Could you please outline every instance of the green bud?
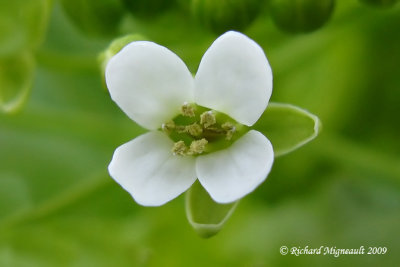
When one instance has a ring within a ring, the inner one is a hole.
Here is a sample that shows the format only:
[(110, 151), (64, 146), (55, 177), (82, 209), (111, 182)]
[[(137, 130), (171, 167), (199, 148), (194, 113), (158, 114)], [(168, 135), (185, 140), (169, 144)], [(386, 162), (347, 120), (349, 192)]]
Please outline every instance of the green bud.
[(362, 2), (371, 5), (381, 7), (390, 7), (395, 5), (398, 1), (399, 0), (359, 0)]
[(123, 48), (123, 47), (132, 42), (135, 41), (145, 40), (145, 39), (142, 35), (136, 34), (130, 34), (113, 40), (108, 47), (104, 51), (99, 54), (98, 60), (100, 65), (100, 69), (103, 80), (104, 84), (105, 82), (105, 71), (108, 61)]
[(34, 50), (41, 44), (47, 27), (49, 15), (51, 7), (51, 2), (48, 0), (15, 0), (11, 1), (0, 1), (0, 57), (11, 55), (23, 50)]
[(127, 9), (135, 16), (143, 18), (151, 18), (154, 16), (164, 12), (166, 10), (173, 4), (174, 4), (174, 1), (168, 0), (122, 0), (122, 1)]
[(333, 13), (334, 5), (334, 0), (300, 0), (296, 1), (290, 0), (271, 0), (270, 4), (271, 14), (272, 18), (277, 26), (283, 30), (294, 33), (309, 32), (318, 29), (325, 23), (326, 23)]
[(7, 113), (11, 113), (16, 111), (24, 104), (31, 89), (33, 83), (35, 62), (32, 53), (28, 52), (21, 52), (15, 55), (0, 58), (0, 111)]
[(123, 14), (123, 9), (119, 0), (61, 0), (61, 3), (66, 13), (74, 24), (83, 32), (93, 36), (114, 36), (118, 31), (118, 27)]
[(256, 0), (192, 0), (192, 12), (197, 19), (204, 25), (214, 31), (215, 33), (220, 34), (230, 30), (237, 30), (242, 31), (251, 24), (258, 14), (261, 8), (262, 1)]

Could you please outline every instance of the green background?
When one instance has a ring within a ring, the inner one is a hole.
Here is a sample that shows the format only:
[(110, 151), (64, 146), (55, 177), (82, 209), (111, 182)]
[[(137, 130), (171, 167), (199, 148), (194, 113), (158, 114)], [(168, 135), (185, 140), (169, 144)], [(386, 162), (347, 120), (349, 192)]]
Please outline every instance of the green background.
[[(107, 175), (107, 166), (116, 147), (145, 131), (127, 117), (111, 100), (103, 84), (97, 57), (118, 34), (138, 33), (172, 50), (184, 60), (194, 74), (203, 54), (217, 36), (191, 18), (189, 13), (174, 7), (160, 14), (142, 16), (124, 15), (117, 33), (107, 36), (93, 36), (80, 30), (65, 13), (59, 2), (55, 1), (50, 11), (49, 22), (43, 42), (35, 48), (30, 48), (36, 61), (32, 91), (24, 106), (18, 113), (0, 115), (0, 266), (326, 266), (398, 266), (400, 259), (400, 143), (399, 139), (400, 129), (400, 5), (383, 9), (364, 5), (357, 1), (338, 0), (332, 17), (326, 25), (312, 33), (295, 35), (280, 31), (272, 22), (266, 7), (255, 21), (243, 32), (262, 46), (271, 64), (274, 75), (273, 101), (295, 104), (319, 116), (323, 124), (323, 131), (314, 141), (288, 155), (277, 158), (268, 179), (253, 193), (242, 200), (233, 215), (219, 234), (211, 239), (203, 239), (197, 236), (186, 219), (183, 195), (160, 208), (150, 208), (137, 205), (125, 191)], [(342, 248), (387, 247), (386, 255), (318, 255), (282, 256), (279, 252), (280, 246), (318, 248), (322, 246)]]

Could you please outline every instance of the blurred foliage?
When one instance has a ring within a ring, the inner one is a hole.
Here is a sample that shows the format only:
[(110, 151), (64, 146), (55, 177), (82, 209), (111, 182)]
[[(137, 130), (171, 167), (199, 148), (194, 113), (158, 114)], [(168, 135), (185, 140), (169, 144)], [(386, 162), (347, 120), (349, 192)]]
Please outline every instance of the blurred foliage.
[[(385, 9), (375, 9), (355, 1), (338, 0), (330, 23), (312, 33), (301, 35), (289, 35), (276, 29), (266, 10), (244, 31), (264, 48), (274, 72), (273, 101), (291, 103), (302, 107), (319, 116), (324, 125), (323, 134), (306, 146), (286, 156), (277, 158), (268, 179), (252, 194), (242, 200), (223, 231), (211, 239), (203, 240), (198, 237), (185, 218), (183, 196), (159, 208), (139, 207), (125, 191), (109, 178), (106, 169), (115, 147), (145, 132), (121, 112), (103, 89), (96, 56), (112, 42), (112, 37), (93, 38), (80, 31), (55, 0), (45, 41), (39, 50), (28, 48), (37, 61), (31, 96), (24, 110), (17, 114), (0, 115), (0, 266), (255, 266), (397, 266), (399, 261), (400, 243), (398, 236), (400, 217), (400, 144), (399, 140), (400, 84), (398, 63), (400, 59), (400, 5)], [(132, 15), (124, 15), (117, 30), (122, 35), (133, 33), (141, 34), (177, 53), (194, 74), (204, 52), (216, 37), (176, 6), (151, 19), (143, 20)], [(386, 255), (303, 256), (281, 255), (278, 249), (282, 246), (355, 248), (382, 245), (389, 249)], [(24, 47), (18, 38), (28, 38), (24, 30), (11, 29), (4, 21), (13, 21), (13, 2), (1, 1), (1, 58), (25, 57), (19, 48), (11, 52), (10, 47)], [(12, 62), (7, 62), (6, 71), (12, 71)], [(11, 37), (4, 32), (16, 35)]]
[(122, 1), (127, 9), (134, 15), (144, 19), (152, 19), (153, 17), (163, 13), (164, 12), (169, 8), (174, 5), (176, 0), (122, 0)]
[(388, 7), (392, 6), (398, 2), (398, 0), (359, 0), (362, 2), (375, 6)]

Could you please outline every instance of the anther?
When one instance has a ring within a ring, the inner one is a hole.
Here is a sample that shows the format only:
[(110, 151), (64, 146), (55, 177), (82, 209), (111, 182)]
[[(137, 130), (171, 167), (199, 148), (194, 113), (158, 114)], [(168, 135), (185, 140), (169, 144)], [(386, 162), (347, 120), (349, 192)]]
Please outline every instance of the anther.
[(203, 132), (203, 130), (199, 124), (195, 123), (187, 126), (186, 127), (186, 131), (191, 135), (195, 137), (200, 136)]
[(176, 126), (174, 122), (172, 121), (173, 120), (169, 121), (165, 123), (163, 123), (161, 127), (163, 131), (164, 131), (169, 134), (170, 133), (174, 130)]
[(201, 138), (203, 139), (197, 140), (192, 141), (192, 142), (189, 149), (188, 154), (191, 155), (199, 154), (203, 153), (208, 142), (205, 138)]
[(183, 116), (191, 117), (195, 117), (195, 111), (194, 107), (186, 102), (184, 102), (181, 108), (181, 112)]
[(202, 124), (204, 128), (208, 128), (210, 126), (214, 125), (216, 122), (216, 118), (212, 111), (206, 111), (200, 115), (200, 124)]
[(185, 144), (184, 141), (179, 141), (175, 143), (174, 144), (174, 145), (171, 151), (172, 151), (174, 155), (177, 155), (182, 156), (187, 154), (188, 148)]
[(236, 131), (236, 127), (231, 123), (229, 122), (227, 122), (221, 125), (222, 129), (224, 129), (226, 132), (226, 140), (231, 140), (233, 136), (233, 135)]
[(181, 134), (183, 133), (187, 133), (187, 131), (186, 126), (177, 125), (175, 128), (176, 132)]

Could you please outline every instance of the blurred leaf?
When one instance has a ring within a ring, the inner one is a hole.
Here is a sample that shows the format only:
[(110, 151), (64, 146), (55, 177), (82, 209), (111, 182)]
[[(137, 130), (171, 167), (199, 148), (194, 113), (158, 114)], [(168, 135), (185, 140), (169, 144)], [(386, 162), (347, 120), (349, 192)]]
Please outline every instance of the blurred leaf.
[[(295, 197), (289, 198), (276, 205), (263, 202), (257, 203), (249, 202), (247, 197), (241, 204), (235, 217), (235, 224), (228, 231), (225, 249), (233, 256), (232, 261), (237, 266), (253, 266), (262, 262), (261, 266), (396, 266), (398, 261), (398, 254), (391, 252), (400, 251), (400, 241), (397, 232), (400, 215), (399, 211), (400, 207), (399, 187), (382, 181), (369, 172), (360, 172), (360, 169), (336, 171), (336, 173), (321, 173), (328, 179), (323, 183), (318, 183), (321, 177), (314, 177), (313, 183), (318, 185), (302, 197)], [(338, 257), (331, 255), (311, 256), (303, 255), (297, 256), (289, 254), (283, 257), (279, 252), (280, 246), (319, 248), (320, 246), (341, 248), (380, 247), (387, 247), (389, 252), (384, 255), (342, 255)]]
[(32, 205), (31, 201), (28, 187), (24, 180), (20, 177), (12, 173), (0, 173), (0, 219), (14, 212), (28, 209)]
[(34, 76), (34, 69), (35, 63), (32, 54), (28, 52), (23, 52), (12, 56), (4, 58), (0, 58), (0, 110), (7, 113), (16, 111), (25, 101), (31, 89)]
[(303, 109), (289, 104), (275, 103), (269, 103), (265, 111), (257, 122), (253, 127), (255, 129), (263, 133), (272, 143), (274, 150), (275, 156), (278, 156), (286, 154), (296, 149), (314, 139), (319, 133), (321, 126), (319, 119), (314, 115)]
[(220, 204), (215, 202), (209, 195), (197, 180), (188, 191), (186, 194), (186, 214), (189, 222), (197, 233), (202, 237), (207, 238), (217, 234), (220, 231), (235, 209), (239, 201), (233, 203), (227, 204)]
[[(36, 213), (44, 207), (51, 207), (59, 203), (67, 203), (73, 199), (76, 194), (85, 188), (96, 187), (100, 179), (104, 179), (107, 165), (111, 158), (113, 150), (119, 145), (133, 138), (144, 131), (125, 116), (111, 100), (107, 93), (100, 89), (101, 85), (97, 69), (92, 72), (58, 71), (38, 67), (31, 99), (23, 112), (10, 116), (0, 114), (0, 184), (3, 190), (11, 193), (2, 195), (1, 200), (5, 203), (20, 203), (12, 209), (5, 209), (0, 211), (1, 216), (0, 221), (24, 221), (26, 214)], [(18, 192), (23, 193), (25, 189), (29, 203), (22, 198)], [(17, 177), (21, 182), (8, 182), (13, 177)]]
[(36, 49), (43, 39), (47, 26), (49, 15), (51, 8), (51, 0), (14, 0), (12, 1), (0, 1), (0, 56), (9, 55), (25, 49)]
[(359, 0), (362, 2), (373, 6), (382, 7), (390, 7), (398, 3), (398, 0)]

